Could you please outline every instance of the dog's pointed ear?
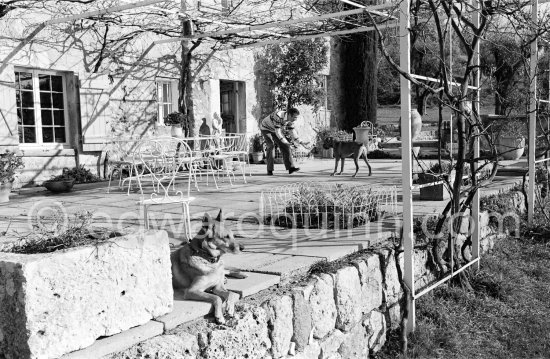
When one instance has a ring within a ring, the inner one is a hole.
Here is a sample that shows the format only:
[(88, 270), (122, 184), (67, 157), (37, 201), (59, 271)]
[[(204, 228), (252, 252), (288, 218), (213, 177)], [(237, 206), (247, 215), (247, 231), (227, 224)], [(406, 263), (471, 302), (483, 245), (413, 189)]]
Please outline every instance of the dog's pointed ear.
[(217, 222), (222, 222), (223, 218), (223, 215), (221, 207), (218, 214), (218, 215), (216, 219)]
[(209, 213), (205, 212), (203, 219), (202, 227), (212, 227), (213, 223), (212, 217), (211, 217)]

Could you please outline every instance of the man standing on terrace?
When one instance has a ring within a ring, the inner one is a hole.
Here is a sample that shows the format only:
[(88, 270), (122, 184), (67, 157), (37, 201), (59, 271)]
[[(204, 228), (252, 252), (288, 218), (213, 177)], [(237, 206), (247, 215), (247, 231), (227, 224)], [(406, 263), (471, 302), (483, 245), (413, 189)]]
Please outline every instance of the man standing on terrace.
[(267, 149), (267, 175), (273, 175), (275, 150), (275, 144), (278, 146), (282, 154), (285, 167), (290, 174), (300, 170), (295, 165), (291, 150), (291, 145), (284, 135), (285, 129), (296, 121), (299, 115), (299, 111), (295, 108), (291, 108), (286, 111), (276, 111), (264, 118), (260, 124), (260, 129), (265, 141)]

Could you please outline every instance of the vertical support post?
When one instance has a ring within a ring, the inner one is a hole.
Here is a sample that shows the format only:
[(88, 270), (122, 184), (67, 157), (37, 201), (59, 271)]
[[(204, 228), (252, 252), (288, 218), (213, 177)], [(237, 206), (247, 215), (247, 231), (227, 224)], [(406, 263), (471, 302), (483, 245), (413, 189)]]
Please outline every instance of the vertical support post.
[[(532, 223), (534, 216), (535, 169), (536, 139), (537, 97), (537, 58), (538, 54), (537, 47), (537, 35), (536, 31), (533, 31), (534, 40), (531, 42), (530, 57), (530, 91), (529, 114), (529, 138), (528, 171), (529, 178), (528, 191), (528, 223)], [(533, 26), (536, 26), (538, 22), (538, 0), (532, 0), (531, 15)]]
[[(403, 222), (402, 241), (404, 249), (404, 262), (403, 279), (405, 283), (411, 291), (412, 301), (408, 315), (407, 328), (405, 328), (407, 334), (413, 331), (415, 327), (415, 303), (414, 298), (415, 294), (414, 281), (414, 255), (413, 230), (412, 225), (413, 221), (412, 194), (412, 157), (411, 118), (411, 86), (409, 80), (401, 75), (400, 80), (401, 116), (402, 146), (402, 181), (403, 203)], [(409, 10), (410, 0), (402, 0), (400, 4), (399, 30), (400, 42), (400, 66), (405, 72), (410, 74), (410, 36), (409, 32), (410, 18)]]
[[(472, 243), (472, 258), (474, 259), (479, 258), (480, 252), (480, 227), (479, 223), (480, 219), (480, 190), (477, 190), (473, 198), (471, 214), (474, 220), (474, 228), (471, 239)], [(472, 106), (473, 113), (479, 116), (480, 106), (480, 45), (481, 39), (479, 39), (474, 49), (474, 53), (473, 66), (475, 66), (473, 77), (473, 84), (476, 88)], [(473, 158), (479, 158), (480, 154), (480, 147), (479, 128), (476, 127), (474, 135), (473, 152)], [(480, 25), (480, 12), (481, 12), (479, 0), (474, 0), (473, 3), (475, 10), (473, 14), (473, 24), (477, 29)], [(474, 172), (477, 176), (478, 164), (477, 160), (474, 164)], [(475, 265), (479, 271), (480, 266), (480, 261), (478, 260)], [(474, 183), (478, 183), (476, 178)]]

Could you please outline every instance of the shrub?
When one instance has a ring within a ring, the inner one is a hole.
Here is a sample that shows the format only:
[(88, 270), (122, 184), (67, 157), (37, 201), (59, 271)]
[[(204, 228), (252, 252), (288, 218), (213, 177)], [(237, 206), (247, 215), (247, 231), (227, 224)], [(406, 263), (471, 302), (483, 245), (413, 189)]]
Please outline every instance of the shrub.
[(22, 158), (18, 156), (12, 151), (6, 150), (6, 152), (0, 155), (0, 184), (10, 183), (14, 181), (17, 170), (23, 168), (24, 164)]
[(185, 114), (178, 112), (173, 112), (169, 114), (164, 118), (164, 124), (168, 126), (176, 126), (181, 125), (185, 123), (187, 118)]
[(256, 134), (252, 136), (251, 140), (251, 144), (252, 152), (262, 152), (263, 150), (263, 136), (260, 134)]
[(68, 168), (63, 168), (62, 174), (52, 177), (49, 181), (60, 181), (73, 180), (77, 183), (91, 183), (100, 181), (100, 178), (94, 174), (88, 169), (86, 169), (82, 164), (78, 167), (74, 167), (70, 169)]

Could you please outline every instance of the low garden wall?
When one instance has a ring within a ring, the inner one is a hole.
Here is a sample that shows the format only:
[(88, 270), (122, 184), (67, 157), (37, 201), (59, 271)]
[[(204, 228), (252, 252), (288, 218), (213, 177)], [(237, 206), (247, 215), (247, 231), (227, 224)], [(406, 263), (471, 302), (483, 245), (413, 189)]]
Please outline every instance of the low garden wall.
[[(404, 293), (401, 282), (402, 255), (390, 247), (362, 253), (340, 261), (301, 283), (268, 290), (243, 300), (234, 320), (230, 321), (227, 327), (219, 327), (202, 320), (202, 327), (195, 323), (178, 328), (172, 332), (141, 343), (110, 358), (206, 358), (210, 359), (249, 358), (281, 358), (285, 357), (300, 358), (338, 359), (367, 358), (370, 352), (376, 352), (385, 344), (387, 328), (398, 328), (401, 322)], [(421, 288), (435, 279), (430, 254), (427, 249), (415, 249), (415, 286)], [(496, 232), (490, 224), (489, 213), (483, 212), (480, 223), (483, 239), (481, 244), (482, 254), (492, 249), (496, 240), (505, 236)], [(511, 205), (522, 211), (522, 195), (518, 193), (511, 200)], [(468, 231), (468, 225), (463, 225), (462, 232)]]
[(171, 312), (173, 305), (173, 295), (168, 237), (165, 231), (153, 231), (114, 238), (105, 243), (42, 254), (21, 254), (0, 252), (0, 358), (56, 358), (66, 353), (90, 346), (98, 337), (116, 334), (135, 326), (147, 323), (151, 319)]

